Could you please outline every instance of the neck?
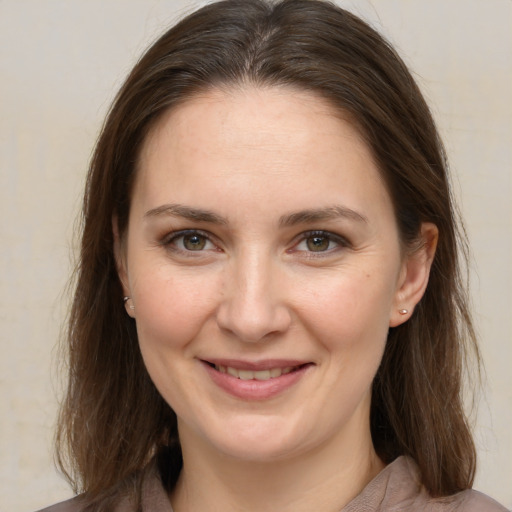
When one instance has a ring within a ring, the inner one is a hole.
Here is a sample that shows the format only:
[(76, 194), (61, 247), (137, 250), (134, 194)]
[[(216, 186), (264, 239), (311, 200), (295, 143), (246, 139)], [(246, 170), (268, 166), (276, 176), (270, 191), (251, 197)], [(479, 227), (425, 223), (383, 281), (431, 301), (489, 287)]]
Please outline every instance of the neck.
[(271, 461), (241, 460), (219, 452), (213, 448), (207, 442), (185, 427), (180, 428), (180, 437), (183, 453), (184, 466), (177, 484), (171, 495), (174, 512), (193, 512), (207, 510), (211, 512), (267, 512), (271, 503), (273, 510), (284, 512), (304, 512), (313, 510), (325, 512), (338, 512), (349, 502), (383, 469), (384, 465), (375, 453), (371, 440), (369, 425), (354, 425), (354, 432), (341, 432), (333, 439), (304, 453)]

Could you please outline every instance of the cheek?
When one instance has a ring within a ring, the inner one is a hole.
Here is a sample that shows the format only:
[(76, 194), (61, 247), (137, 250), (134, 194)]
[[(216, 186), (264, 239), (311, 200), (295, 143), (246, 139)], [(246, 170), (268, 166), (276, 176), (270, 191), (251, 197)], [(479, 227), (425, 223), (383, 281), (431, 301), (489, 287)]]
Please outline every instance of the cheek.
[(171, 276), (168, 270), (159, 272), (153, 271), (140, 274), (144, 279), (135, 280), (134, 297), (136, 308), (136, 324), (140, 348), (145, 365), (152, 380), (162, 396), (178, 415), (186, 413), (188, 409), (186, 397), (193, 393), (200, 394), (201, 390), (196, 388), (197, 383), (191, 378), (194, 368), (194, 342), (211, 319), (218, 287), (213, 279), (196, 278), (173, 271)]
[(326, 275), (312, 287), (303, 289), (300, 307), (311, 330), (316, 330), (319, 338), (329, 345), (352, 347), (354, 344), (361, 348), (367, 343), (372, 344), (373, 340), (379, 343), (386, 339), (389, 323), (389, 315), (394, 296), (394, 280), (382, 278), (388, 274), (378, 271), (371, 272), (346, 268), (338, 271), (333, 275)]
[(136, 321), (141, 345), (152, 345), (161, 346), (162, 350), (184, 347), (193, 339), (212, 315), (219, 292), (219, 286), (216, 278), (211, 276), (207, 279), (201, 276), (201, 272), (184, 272), (180, 269), (171, 272), (166, 268), (140, 273), (144, 278), (136, 279), (133, 293), (136, 306)]

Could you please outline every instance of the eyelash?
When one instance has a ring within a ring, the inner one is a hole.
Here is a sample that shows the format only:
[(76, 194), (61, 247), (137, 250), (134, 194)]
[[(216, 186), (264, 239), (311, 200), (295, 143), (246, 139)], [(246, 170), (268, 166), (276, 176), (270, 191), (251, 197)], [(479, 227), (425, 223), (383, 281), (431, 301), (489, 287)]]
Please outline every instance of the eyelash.
[(290, 249), (290, 252), (294, 252), (299, 245), (303, 243), (307, 243), (308, 240), (315, 238), (325, 239), (329, 243), (334, 242), (338, 246), (333, 248), (328, 248), (322, 251), (299, 251), (304, 252), (309, 256), (306, 257), (313, 258), (329, 255), (341, 248), (345, 248), (350, 247), (350, 244), (346, 238), (328, 231), (318, 230), (301, 233), (299, 241)]
[(204, 251), (202, 249), (197, 251), (184, 249), (177, 247), (176, 242), (181, 239), (183, 239), (187, 236), (196, 236), (200, 237), (205, 240), (206, 243), (210, 243), (215, 245), (212, 240), (212, 236), (208, 233), (200, 230), (194, 229), (187, 230), (183, 230), (171, 233), (163, 239), (161, 244), (170, 250), (177, 253), (183, 254), (189, 257), (194, 257), (196, 252), (200, 253)]
[[(296, 239), (297, 240), (287, 252), (291, 253), (296, 252), (304, 252), (310, 258), (316, 258), (331, 254), (338, 249), (352, 246), (347, 239), (341, 236), (328, 231), (319, 230), (302, 232)], [(205, 244), (211, 243), (215, 246), (211, 234), (201, 230), (193, 229), (183, 230), (171, 233), (162, 240), (161, 244), (173, 252), (185, 255), (188, 257), (197, 257), (196, 253), (200, 253), (206, 250), (202, 248), (197, 251), (179, 248), (176, 244), (178, 240), (183, 239), (187, 236), (197, 236), (205, 240)], [(329, 245), (332, 241), (338, 246), (336, 247), (318, 251), (296, 250), (300, 244), (304, 243), (313, 238), (325, 239)]]

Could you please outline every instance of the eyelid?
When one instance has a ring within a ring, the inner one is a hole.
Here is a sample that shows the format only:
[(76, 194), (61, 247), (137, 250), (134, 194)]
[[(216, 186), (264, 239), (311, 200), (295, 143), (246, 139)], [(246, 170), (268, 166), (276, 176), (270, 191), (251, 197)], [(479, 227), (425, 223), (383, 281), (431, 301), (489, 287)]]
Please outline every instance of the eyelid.
[(215, 238), (212, 234), (204, 230), (191, 228), (192, 229), (183, 229), (167, 233), (161, 240), (159, 244), (174, 252), (195, 256), (200, 255), (197, 253), (206, 252), (204, 251), (189, 251), (181, 249), (174, 245), (173, 246), (173, 242), (184, 236), (191, 235), (195, 234), (205, 238), (206, 240), (210, 242), (218, 248), (218, 243), (216, 243)]
[[(350, 248), (352, 245), (347, 238), (331, 231), (323, 230), (310, 230), (301, 233), (295, 237), (290, 248), (286, 251), (290, 253), (297, 252), (303, 253), (312, 258), (326, 256), (330, 255), (334, 252), (341, 248)], [(196, 257), (208, 250), (198, 251), (190, 251), (178, 248), (173, 242), (184, 236), (196, 234), (203, 237), (212, 244), (219, 250), (221, 250), (215, 236), (207, 231), (195, 228), (183, 229), (167, 233), (161, 240), (159, 244), (174, 252)], [(338, 247), (324, 251), (316, 251), (296, 250), (297, 246), (306, 239), (316, 236), (326, 238), (330, 241), (336, 243)]]
[(347, 240), (347, 238), (327, 230), (311, 230), (303, 232), (296, 237), (292, 247), (288, 252), (294, 252), (297, 246), (306, 239), (317, 236), (326, 238), (331, 241), (336, 243), (340, 247), (323, 251), (309, 251), (297, 250), (296, 252), (308, 253), (308, 257), (319, 257), (326, 256), (331, 254), (340, 248), (349, 248), (353, 245)]

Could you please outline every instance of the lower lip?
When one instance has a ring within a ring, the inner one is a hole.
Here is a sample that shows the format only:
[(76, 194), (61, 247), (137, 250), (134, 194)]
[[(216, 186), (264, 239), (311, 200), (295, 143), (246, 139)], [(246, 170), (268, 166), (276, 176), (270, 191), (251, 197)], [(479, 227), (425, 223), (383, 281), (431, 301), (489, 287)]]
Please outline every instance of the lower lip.
[(204, 361), (200, 361), (215, 384), (230, 395), (245, 400), (266, 400), (275, 397), (296, 384), (304, 377), (311, 365), (307, 364), (292, 372), (273, 378), (263, 381), (254, 379), (248, 380), (243, 380), (217, 370)]

